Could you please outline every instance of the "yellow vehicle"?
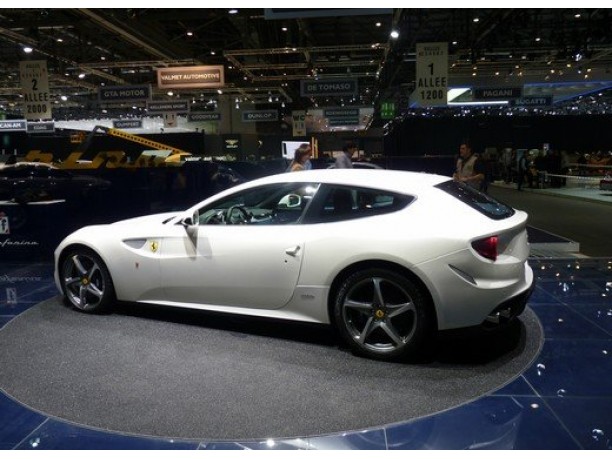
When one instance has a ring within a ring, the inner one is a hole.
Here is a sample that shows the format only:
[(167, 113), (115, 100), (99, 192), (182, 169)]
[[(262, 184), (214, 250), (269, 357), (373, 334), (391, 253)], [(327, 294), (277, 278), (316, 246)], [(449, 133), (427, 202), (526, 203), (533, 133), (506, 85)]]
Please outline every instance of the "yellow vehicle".
[(191, 157), (192, 154), (177, 148), (158, 142), (133, 134), (117, 129), (98, 125), (94, 127), (91, 132), (79, 146), (78, 151), (85, 152), (88, 148), (93, 138), (97, 132), (102, 132), (106, 134), (140, 144), (150, 148), (152, 150), (161, 150), (170, 152), (167, 156), (163, 157), (163, 163), (170, 165), (177, 165), (182, 163), (187, 157)]

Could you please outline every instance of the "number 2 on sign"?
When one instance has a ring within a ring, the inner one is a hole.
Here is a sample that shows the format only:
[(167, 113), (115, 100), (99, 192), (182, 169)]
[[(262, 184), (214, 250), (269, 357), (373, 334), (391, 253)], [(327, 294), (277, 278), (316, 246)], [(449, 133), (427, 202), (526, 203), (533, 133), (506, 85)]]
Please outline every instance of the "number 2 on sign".
[(32, 82), (32, 90), (34, 91), (38, 91), (37, 84), (37, 79), (33, 79), (31, 80)]

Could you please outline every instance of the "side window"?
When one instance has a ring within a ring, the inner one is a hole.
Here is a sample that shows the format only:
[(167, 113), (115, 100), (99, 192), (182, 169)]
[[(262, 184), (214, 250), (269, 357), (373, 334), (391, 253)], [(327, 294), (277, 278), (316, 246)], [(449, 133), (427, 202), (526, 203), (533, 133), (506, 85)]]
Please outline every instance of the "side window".
[(266, 185), (252, 189), (235, 193), (198, 210), (197, 219), (200, 225), (273, 225), (298, 224), (317, 192), (319, 185), (310, 183), (289, 183), (281, 184)]
[(366, 217), (393, 212), (403, 208), (413, 201), (413, 197), (387, 191), (367, 188), (325, 185), (319, 192), (319, 197), (307, 217), (307, 223), (313, 223), (332, 222)]

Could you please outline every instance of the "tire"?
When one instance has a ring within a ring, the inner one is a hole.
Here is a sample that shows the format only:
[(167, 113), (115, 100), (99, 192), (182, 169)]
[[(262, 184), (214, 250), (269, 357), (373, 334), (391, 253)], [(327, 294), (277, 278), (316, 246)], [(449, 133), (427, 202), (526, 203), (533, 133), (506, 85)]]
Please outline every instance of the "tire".
[(343, 339), (356, 354), (379, 360), (405, 360), (416, 357), (424, 352), (428, 341), (432, 334), (433, 321), (425, 293), (413, 281), (390, 270), (377, 268), (355, 272), (343, 281), (336, 296), (334, 307), (334, 316), (336, 328)]
[(108, 269), (100, 257), (90, 249), (84, 248), (73, 248), (63, 257), (60, 268), (60, 280), (64, 297), (67, 303), (74, 308), (87, 313), (101, 313), (108, 312), (116, 300), (114, 287)]

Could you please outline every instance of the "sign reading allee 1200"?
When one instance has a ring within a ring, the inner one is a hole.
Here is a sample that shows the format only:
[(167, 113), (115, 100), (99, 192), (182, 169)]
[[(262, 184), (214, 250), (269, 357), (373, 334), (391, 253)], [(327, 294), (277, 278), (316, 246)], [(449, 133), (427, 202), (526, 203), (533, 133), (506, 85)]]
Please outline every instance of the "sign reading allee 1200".
[(447, 105), (448, 77), (448, 45), (445, 41), (441, 43), (418, 43), (416, 46), (416, 85), (414, 98), (421, 107)]

